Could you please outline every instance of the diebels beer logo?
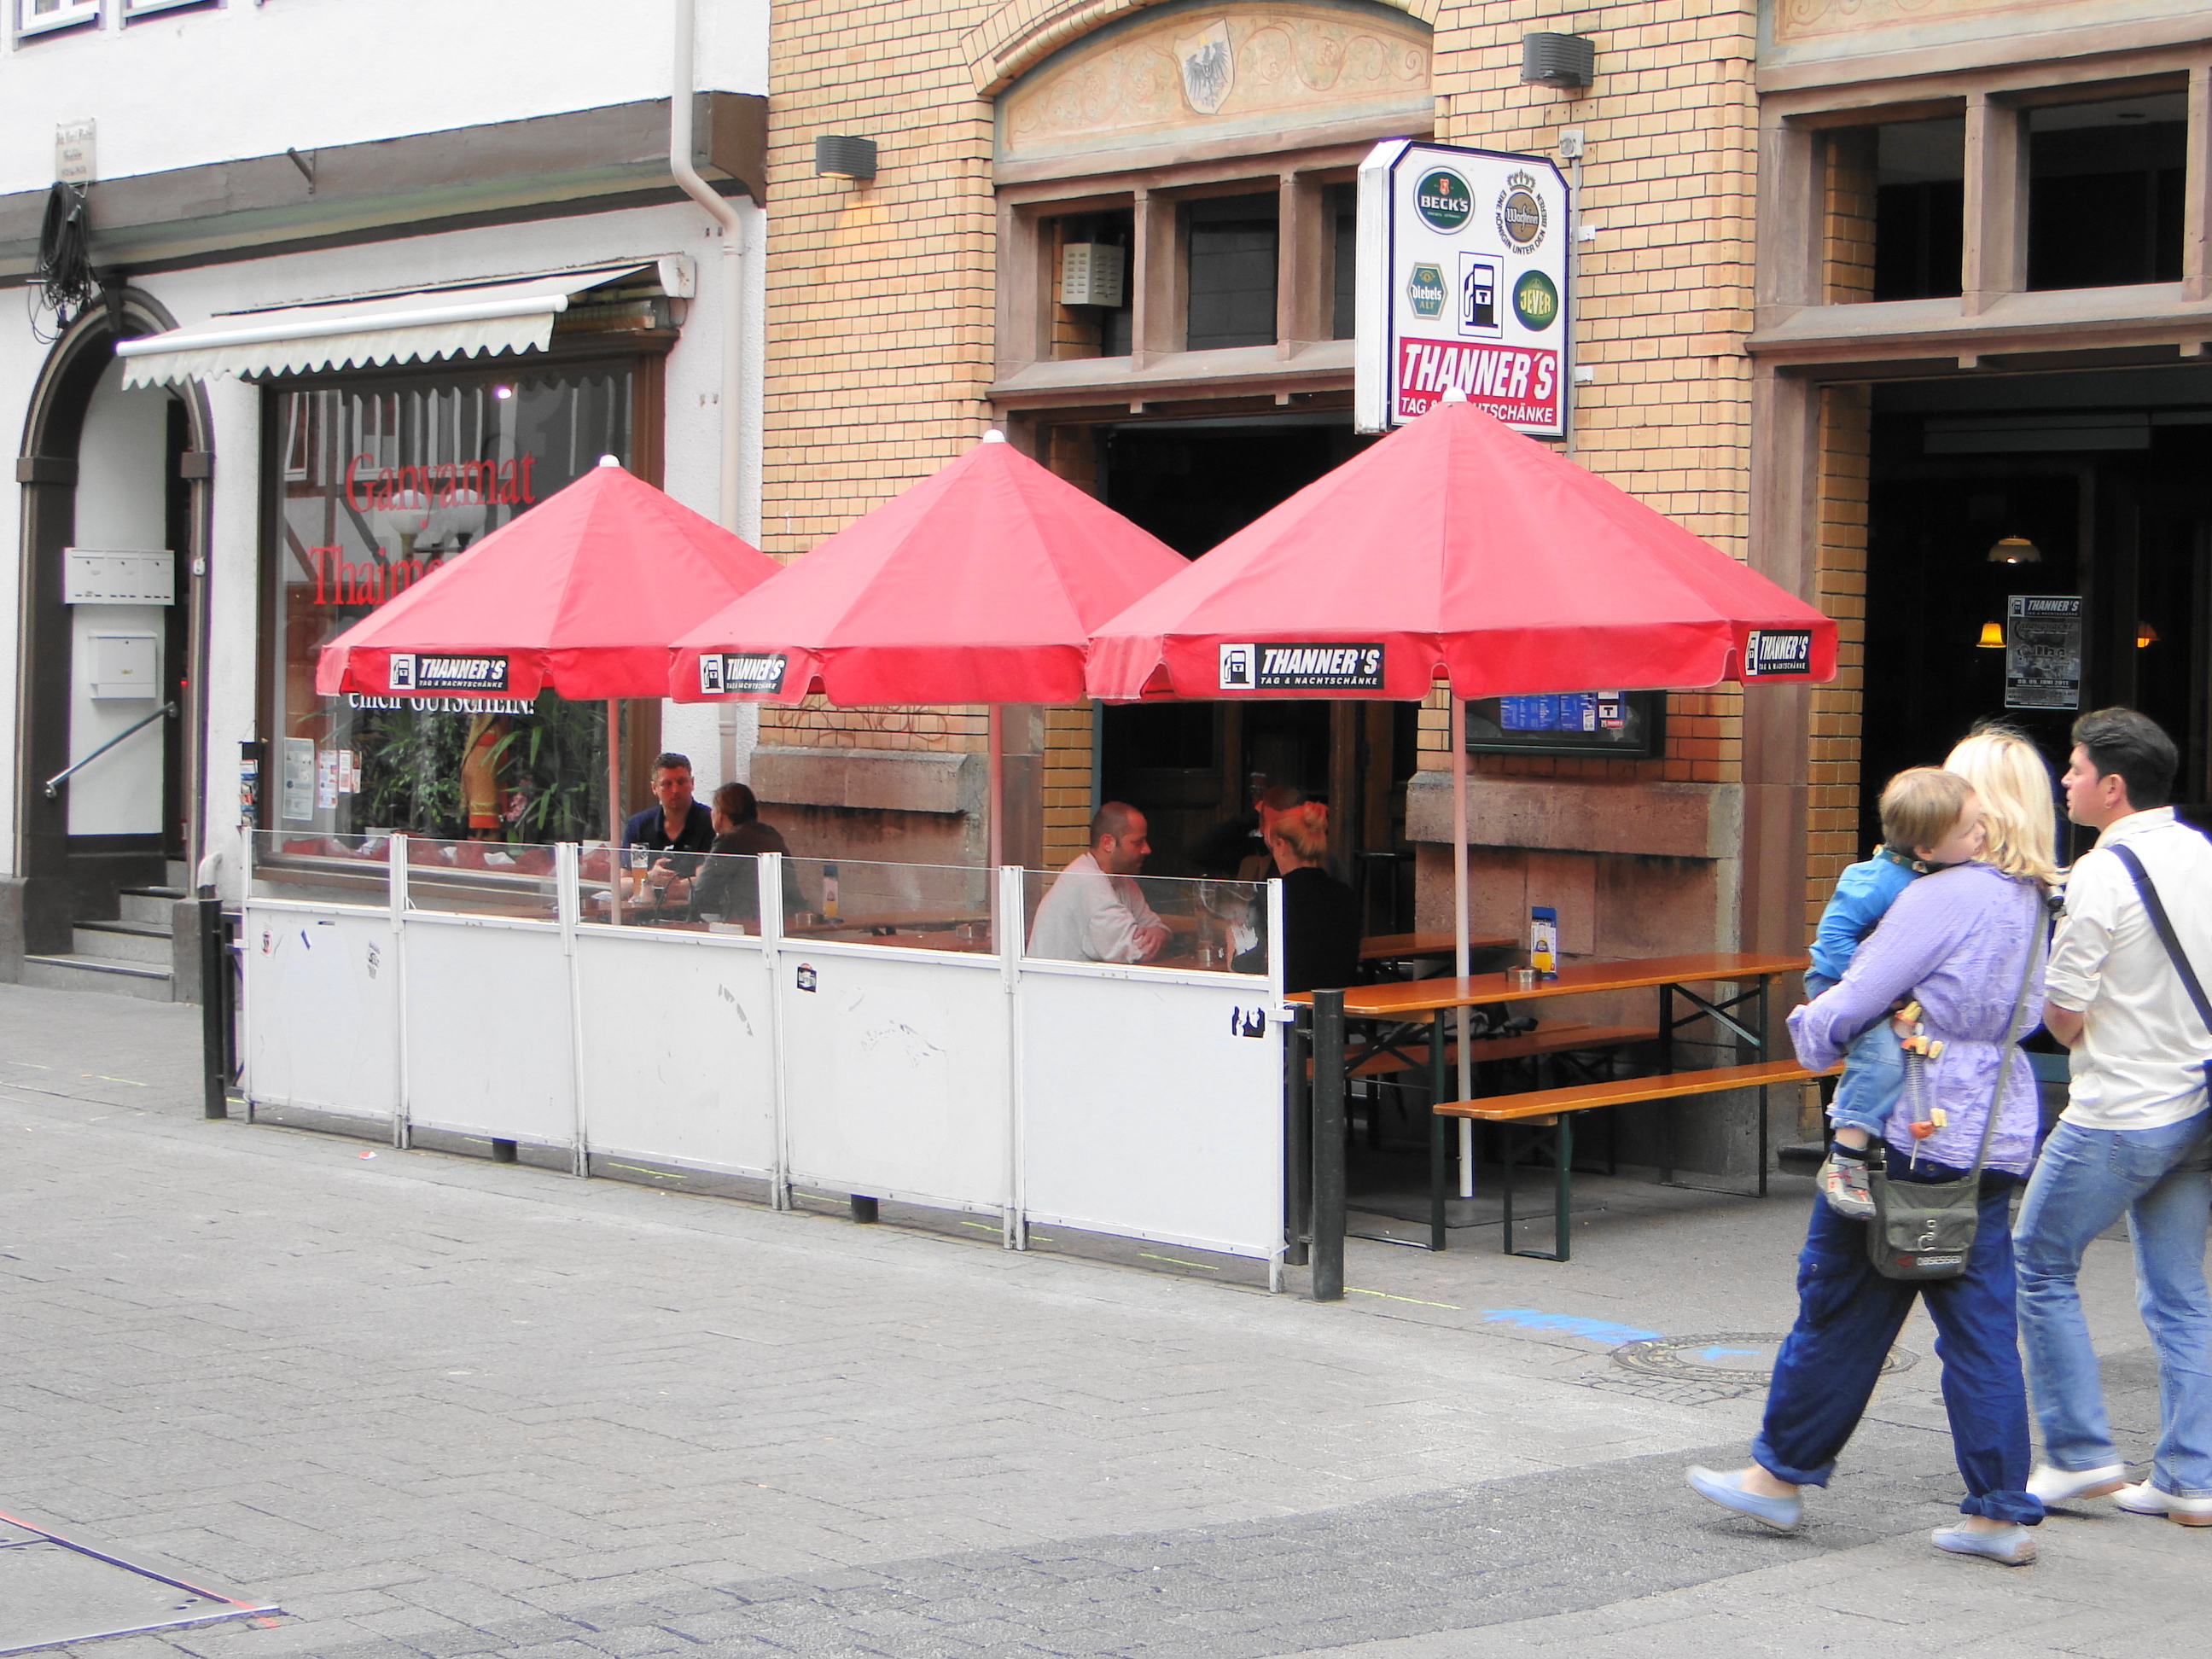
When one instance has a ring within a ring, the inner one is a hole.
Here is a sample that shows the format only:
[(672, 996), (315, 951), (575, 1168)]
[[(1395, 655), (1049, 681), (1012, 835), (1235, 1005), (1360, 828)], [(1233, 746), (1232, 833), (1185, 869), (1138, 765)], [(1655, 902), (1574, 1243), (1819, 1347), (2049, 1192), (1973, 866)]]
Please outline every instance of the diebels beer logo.
[(775, 693), (781, 690), (788, 659), (781, 653), (702, 653), (699, 659), (700, 685), (702, 695), (726, 695), (749, 693)]
[(1471, 188), (1461, 176), (1449, 169), (1437, 168), (1422, 174), (1417, 185), (1414, 201), (1420, 217), (1432, 228), (1447, 233), (1461, 229), (1471, 217), (1474, 204)]
[(1781, 677), (1809, 677), (1811, 672), (1812, 634), (1810, 629), (1753, 629), (1747, 634), (1743, 672), (1745, 679)]
[(1522, 169), (1509, 175), (1506, 188), (1497, 199), (1496, 214), (1497, 228), (1510, 252), (1524, 254), (1531, 253), (1540, 245), (1547, 227), (1547, 211), (1537, 192), (1537, 181), (1532, 174)]
[(1219, 690), (1254, 691), (1322, 690), (1382, 691), (1384, 649), (1381, 643), (1236, 643), (1219, 646)]
[(1557, 321), (1560, 309), (1557, 288), (1546, 273), (1532, 270), (1523, 274), (1514, 285), (1512, 301), (1515, 316), (1523, 327), (1536, 333), (1547, 331)]
[(1432, 319), (1441, 315), (1447, 296), (1440, 267), (1437, 264), (1415, 264), (1409, 271), (1407, 280), (1407, 300), (1415, 314), (1425, 319)]
[(394, 653), (388, 659), (387, 683), (392, 691), (500, 693), (508, 689), (508, 658), (504, 655), (441, 655)]

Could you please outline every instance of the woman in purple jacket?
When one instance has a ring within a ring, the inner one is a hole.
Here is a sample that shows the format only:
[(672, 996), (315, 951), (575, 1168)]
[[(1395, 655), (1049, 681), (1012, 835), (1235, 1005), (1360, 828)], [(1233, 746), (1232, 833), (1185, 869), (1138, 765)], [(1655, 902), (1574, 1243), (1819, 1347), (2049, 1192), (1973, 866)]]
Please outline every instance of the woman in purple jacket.
[(1918, 1111), (1909, 1094), (1891, 1117), (1884, 1138), (1890, 1180), (1961, 1180), (1971, 1170), (2002, 1067), (2002, 1103), (1981, 1182), (1978, 1231), (1963, 1277), (1914, 1282), (1881, 1277), (1870, 1261), (1867, 1222), (1845, 1218), (1817, 1199), (1799, 1264), (1800, 1316), (1778, 1354), (1752, 1465), (1735, 1473), (1690, 1469), (1689, 1484), (1711, 1500), (1784, 1531), (1802, 1520), (1801, 1486), (1826, 1485), (1864, 1408), (1916, 1296), (1923, 1296), (1938, 1332), (1942, 1387), (1959, 1468), (1967, 1488), (1963, 1523), (1932, 1534), (1936, 1548), (2017, 1566), (2033, 1561), (2043, 1505), (2025, 1490), (2030, 1469), (2028, 1415), (2016, 1336), (2008, 1197), (2032, 1163), (2039, 1121), (2034, 1081), (2024, 1054), (2002, 1046), (2032, 951), (2038, 956), (2021, 1030), (2026, 1036), (2042, 1005), (2040, 954), (2046, 915), (2040, 884), (1972, 860), (1981, 849), (1978, 802), (1961, 779), (1958, 826), (1936, 853), (1948, 867), (1907, 886), (1855, 956), (1842, 981), (1790, 1017), (1798, 1057), (1815, 1070), (1833, 1066), (1853, 1039), (1908, 997), (1921, 1004), (1923, 1032), (1943, 1045), (1923, 1066)]

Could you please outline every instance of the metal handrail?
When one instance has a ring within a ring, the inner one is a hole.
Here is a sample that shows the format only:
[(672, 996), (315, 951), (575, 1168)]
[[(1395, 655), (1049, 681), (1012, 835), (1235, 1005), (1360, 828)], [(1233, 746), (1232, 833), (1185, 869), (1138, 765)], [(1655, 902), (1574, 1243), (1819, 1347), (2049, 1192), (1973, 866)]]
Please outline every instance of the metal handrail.
[(43, 792), (47, 799), (58, 798), (59, 786), (75, 774), (138, 731), (161, 719), (176, 716), (179, 711), (177, 703), (173, 700), (117, 735), (46, 782)]

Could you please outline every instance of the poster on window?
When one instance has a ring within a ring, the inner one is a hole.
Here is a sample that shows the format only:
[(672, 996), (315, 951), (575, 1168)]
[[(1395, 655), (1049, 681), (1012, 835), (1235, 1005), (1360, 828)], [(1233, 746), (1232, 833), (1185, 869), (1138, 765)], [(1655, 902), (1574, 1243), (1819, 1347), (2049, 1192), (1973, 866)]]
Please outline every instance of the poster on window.
[(2080, 708), (2083, 649), (2083, 602), (2079, 595), (2046, 596), (2008, 596), (2006, 635), (2006, 707), (2009, 708), (2072, 710)]
[(1565, 386), (1570, 374), (1569, 288), (1570, 202), (1566, 181), (1547, 157), (1394, 139), (1377, 146), (1362, 164), (1358, 181), (1355, 422), (1362, 432), (1386, 431), (1424, 414), (1454, 387), (1511, 428), (1539, 437), (1565, 434)]

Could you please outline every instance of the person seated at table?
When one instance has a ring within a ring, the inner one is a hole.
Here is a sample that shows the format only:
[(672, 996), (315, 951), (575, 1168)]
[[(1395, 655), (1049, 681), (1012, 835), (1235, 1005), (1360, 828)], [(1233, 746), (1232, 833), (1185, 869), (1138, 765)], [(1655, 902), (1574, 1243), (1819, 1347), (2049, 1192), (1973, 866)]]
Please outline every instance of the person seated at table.
[(1146, 818), (1139, 810), (1121, 802), (1107, 802), (1094, 814), (1090, 829), (1091, 848), (1065, 866), (1040, 904), (1031, 927), (1029, 955), (1048, 959), (1124, 963), (1143, 963), (1158, 956), (1172, 933), (1146, 902), (1134, 878), (1150, 851)]
[[(709, 850), (713, 855), (756, 855), (771, 852), (788, 857), (789, 850), (780, 831), (759, 819), (757, 797), (746, 784), (732, 781), (720, 786), (713, 797), (711, 811), (715, 836)], [(694, 881), (689, 916), (695, 921), (710, 916), (757, 926), (757, 878), (751, 866), (710, 860)], [(785, 881), (784, 908), (788, 915), (803, 906), (795, 882)]]
[[(1356, 981), (1361, 941), (1361, 924), (1358, 902), (1350, 887), (1327, 872), (1328, 808), (1322, 803), (1307, 801), (1279, 810), (1272, 816), (1267, 837), (1274, 866), (1282, 880), (1285, 952), (1284, 972), (1286, 993), (1348, 987)], [(1236, 958), (1232, 965), (1238, 971), (1259, 973), (1266, 970), (1264, 935), (1261, 943)]]
[(623, 824), (623, 848), (641, 848), (667, 855), (652, 860), (644, 875), (656, 908), (685, 901), (699, 860), (695, 855), (710, 851), (715, 836), (710, 809), (694, 799), (694, 773), (687, 756), (670, 750), (656, 757), (651, 781), (656, 804), (630, 817)]

